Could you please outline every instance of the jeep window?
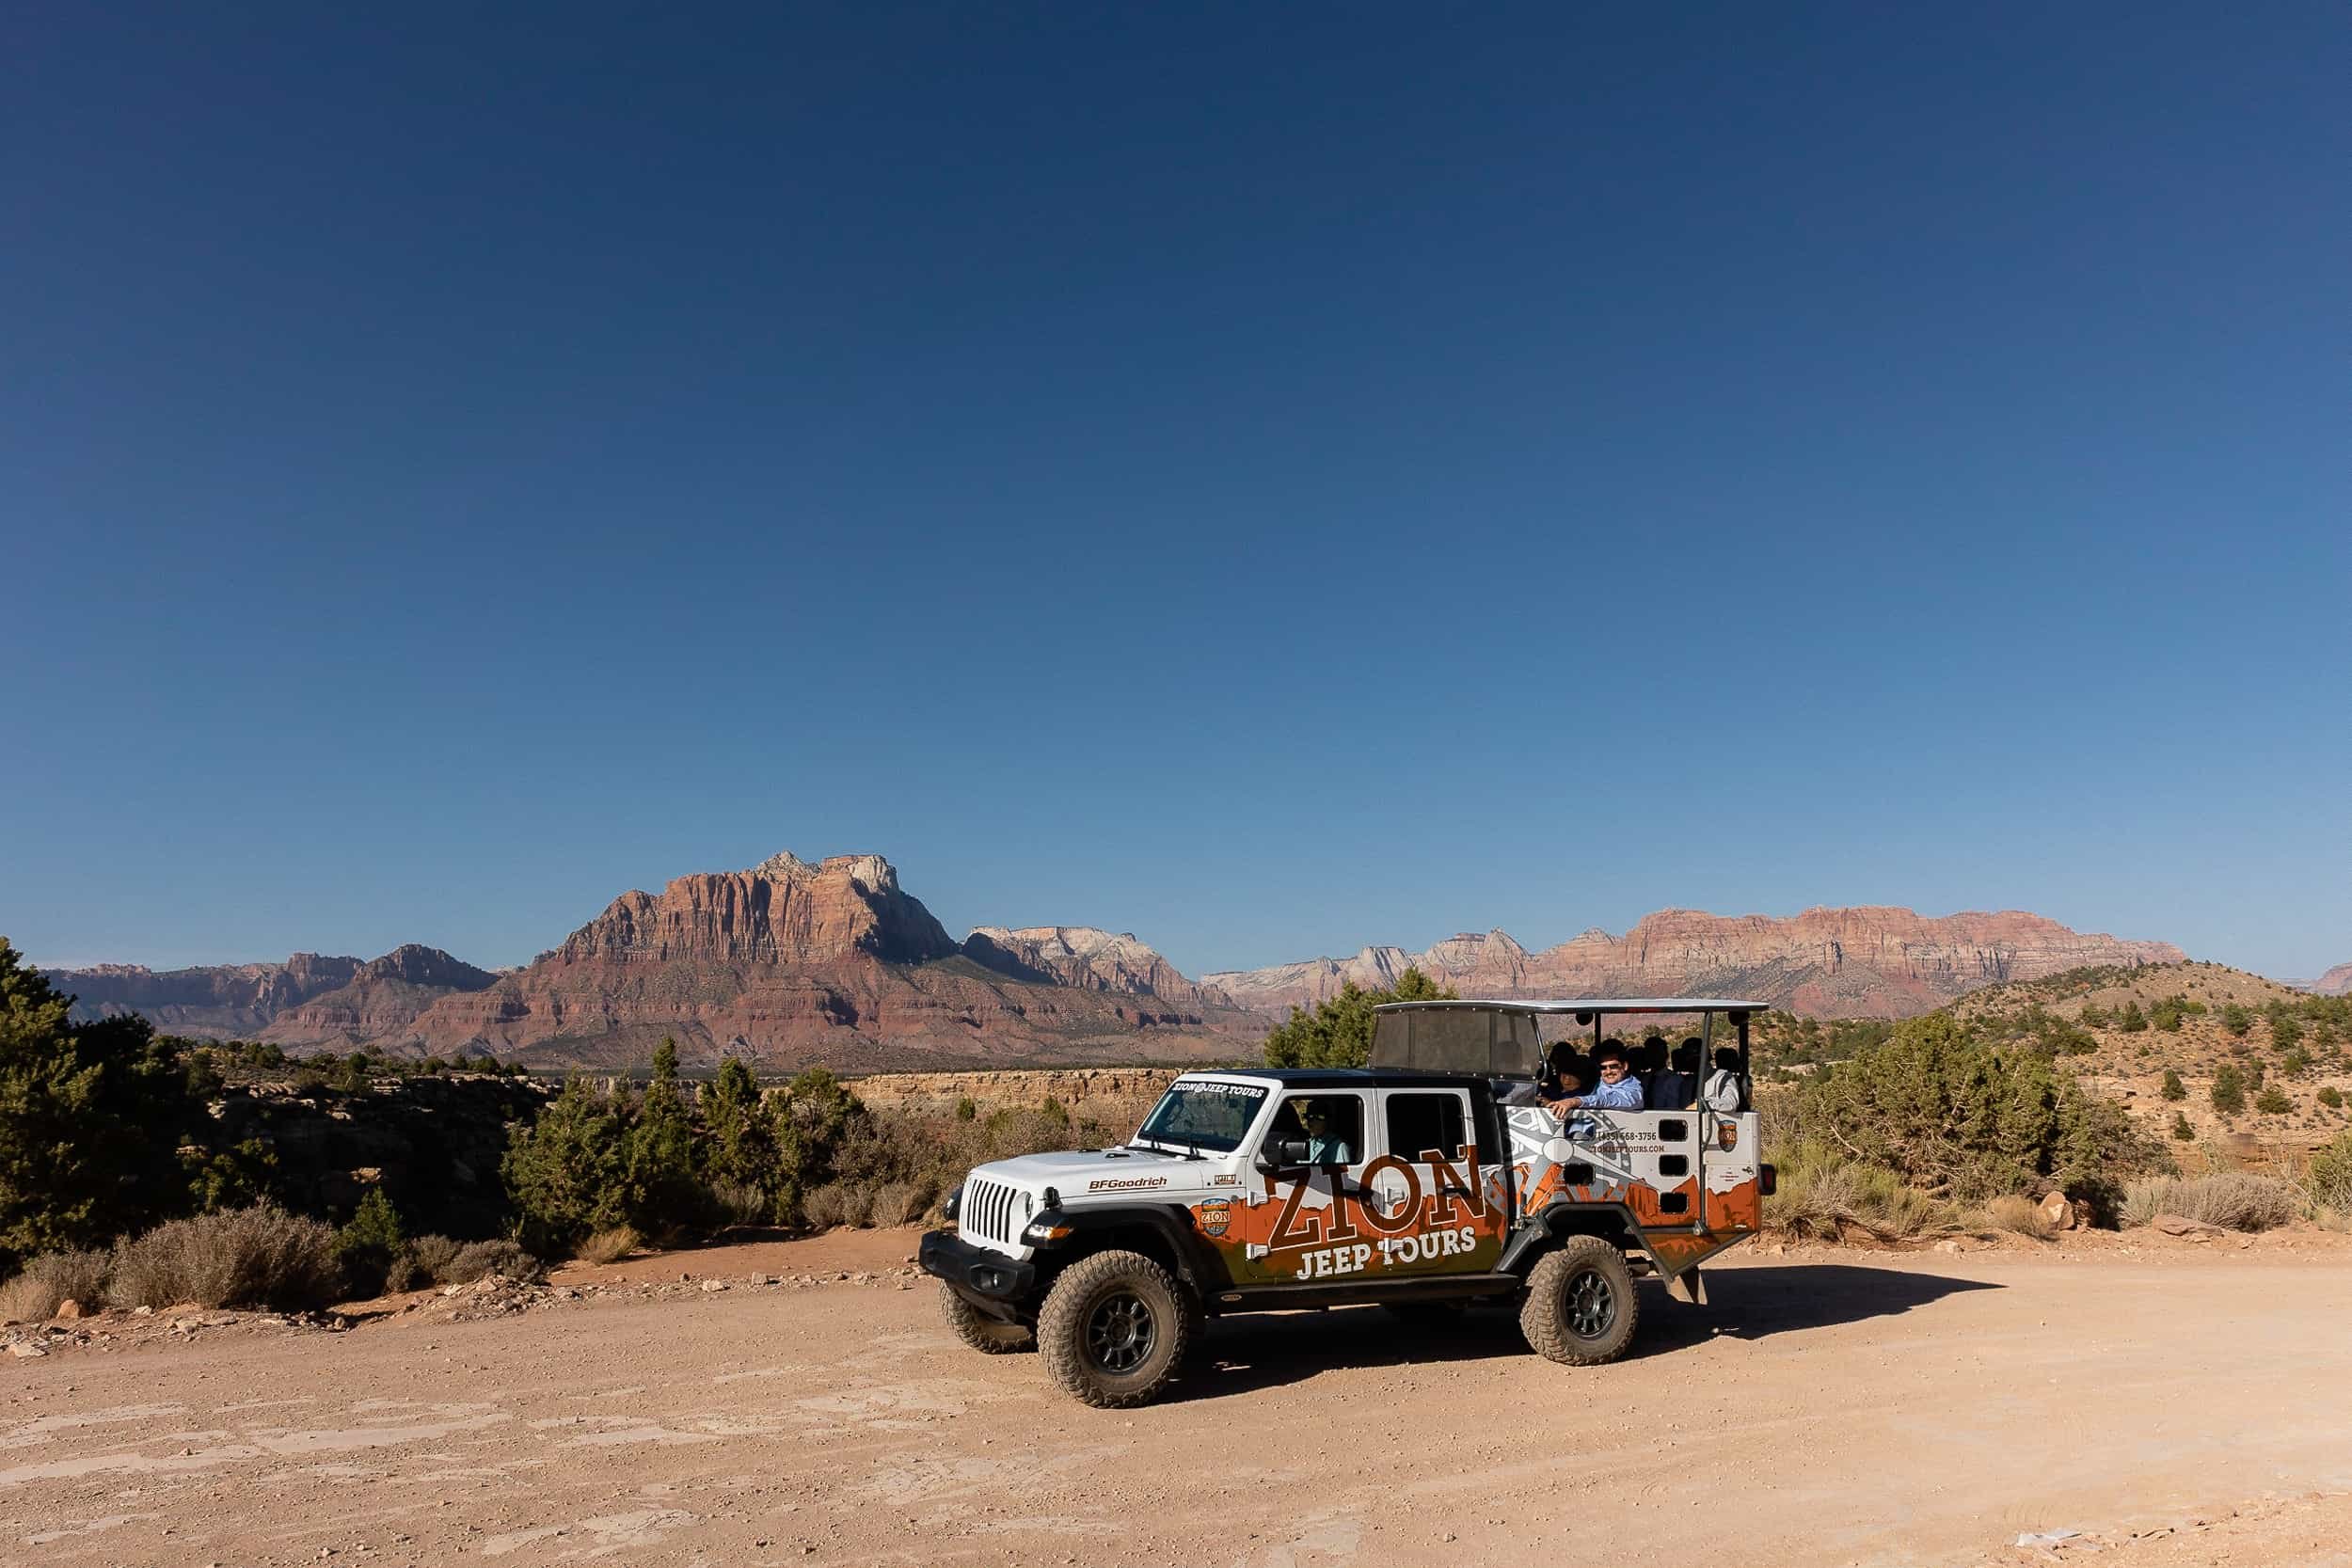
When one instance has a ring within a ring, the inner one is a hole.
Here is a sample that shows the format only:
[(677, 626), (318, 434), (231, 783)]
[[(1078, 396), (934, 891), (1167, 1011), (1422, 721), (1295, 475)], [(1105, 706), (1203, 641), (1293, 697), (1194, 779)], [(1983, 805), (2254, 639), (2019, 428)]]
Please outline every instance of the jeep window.
[(1229, 1153), (1240, 1147), (1269, 1092), (1263, 1085), (1180, 1079), (1171, 1085), (1133, 1140), (1178, 1148)]
[(1273, 1138), (1303, 1140), (1311, 1145), (1310, 1162), (1315, 1164), (1356, 1164), (1367, 1159), (1363, 1130), (1363, 1101), (1359, 1095), (1338, 1093), (1290, 1095), (1278, 1114), (1269, 1135)]
[(1463, 1157), (1464, 1131), (1463, 1101), (1459, 1093), (1397, 1093), (1389, 1095), (1386, 1103), (1388, 1152), (1409, 1162), (1418, 1162), (1432, 1151), (1450, 1162)]

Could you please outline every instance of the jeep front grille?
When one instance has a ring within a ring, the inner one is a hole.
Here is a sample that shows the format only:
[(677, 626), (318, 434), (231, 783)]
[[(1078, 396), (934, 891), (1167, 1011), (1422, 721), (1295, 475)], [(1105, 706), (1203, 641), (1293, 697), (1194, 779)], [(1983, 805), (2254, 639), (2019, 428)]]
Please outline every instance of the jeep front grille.
[(1022, 1221), (1015, 1215), (1016, 1189), (1001, 1183), (977, 1179), (969, 1182), (960, 1212), (960, 1227), (975, 1239), (1008, 1247), (1016, 1246)]

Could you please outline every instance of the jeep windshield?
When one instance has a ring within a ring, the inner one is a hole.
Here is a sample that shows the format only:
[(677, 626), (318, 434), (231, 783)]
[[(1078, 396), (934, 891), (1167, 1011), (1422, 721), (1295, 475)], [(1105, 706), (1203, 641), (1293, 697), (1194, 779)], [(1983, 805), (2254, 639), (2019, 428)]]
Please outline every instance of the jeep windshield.
[(1182, 1149), (1231, 1153), (1244, 1141), (1270, 1090), (1264, 1085), (1182, 1078), (1171, 1085), (1131, 1142)]

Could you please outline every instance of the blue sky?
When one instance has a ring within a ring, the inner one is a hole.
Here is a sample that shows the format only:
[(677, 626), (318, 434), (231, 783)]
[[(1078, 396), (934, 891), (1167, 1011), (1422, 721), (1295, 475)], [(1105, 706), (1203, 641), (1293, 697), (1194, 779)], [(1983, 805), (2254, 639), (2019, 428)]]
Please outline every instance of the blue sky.
[(659, 8), (49, 8), (18, 17), (0, 115), (0, 652), (18, 700), (0, 786), (0, 927), (39, 961), (187, 963), (434, 942), (484, 964), (526, 960), (629, 887), (795, 852), (882, 851), (947, 925), (1089, 923), (1137, 931), (1190, 973), (1501, 926), (1537, 945), (1669, 905), (1785, 914), (1820, 903), (2023, 909), (2287, 976), (2352, 958), (2348, 394), (2352, 31), (2340, 6), (2039, 8), (818, 7)]

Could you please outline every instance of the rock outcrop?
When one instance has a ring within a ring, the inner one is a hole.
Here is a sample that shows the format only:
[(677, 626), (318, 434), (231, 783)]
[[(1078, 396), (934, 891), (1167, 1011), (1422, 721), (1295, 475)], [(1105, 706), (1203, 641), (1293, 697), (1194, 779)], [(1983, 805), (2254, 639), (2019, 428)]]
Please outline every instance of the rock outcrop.
[(1043, 927), (1009, 930), (1000, 927), (977, 927), (961, 945), (964, 955), (990, 970), (1019, 979), (1145, 998), (1194, 1007), (1231, 1006), (1229, 999), (1208, 994), (1132, 933), (1113, 933), (1089, 927)]
[(1650, 995), (1698, 992), (1748, 996), (1811, 1016), (1901, 1017), (1928, 1010), (1979, 986), (2040, 977), (2085, 965), (2176, 962), (2184, 956), (2172, 945), (2079, 933), (2043, 917), (2020, 911), (1927, 917), (1898, 908), (1812, 909), (1793, 918), (1725, 917), (1672, 908), (1646, 916), (1621, 938), (1595, 928), (1552, 948), (1533, 954), (1502, 931), (1461, 934), (1417, 955), (1393, 947), (1367, 947), (1349, 959), (1319, 958), (1263, 970), (1205, 974), (1200, 987), (1257, 1010), (1313, 1005), (1351, 981), (1367, 989), (1386, 989), (1409, 966), (1468, 996)]
[[(1058, 942), (984, 940), (961, 949), (878, 855), (834, 856), (813, 867), (785, 853), (746, 871), (682, 876), (658, 895), (630, 892), (533, 964), (477, 992), (444, 997), (418, 1020), (403, 1049), (490, 1053), (535, 1063), (617, 1064), (643, 1060), (663, 1036), (674, 1037), (690, 1062), (735, 1053), (774, 1069), (819, 1061), (848, 1071), (946, 1065), (1231, 1055), (1258, 1022), (1227, 1005), (1202, 1006), (1198, 990), (1133, 938)], [(1172, 988), (1166, 997), (1151, 988), (1156, 974)]]
[(2352, 961), (2335, 966), (2315, 980), (2300, 983), (2299, 988), (2320, 995), (2332, 996), (2352, 993)]

